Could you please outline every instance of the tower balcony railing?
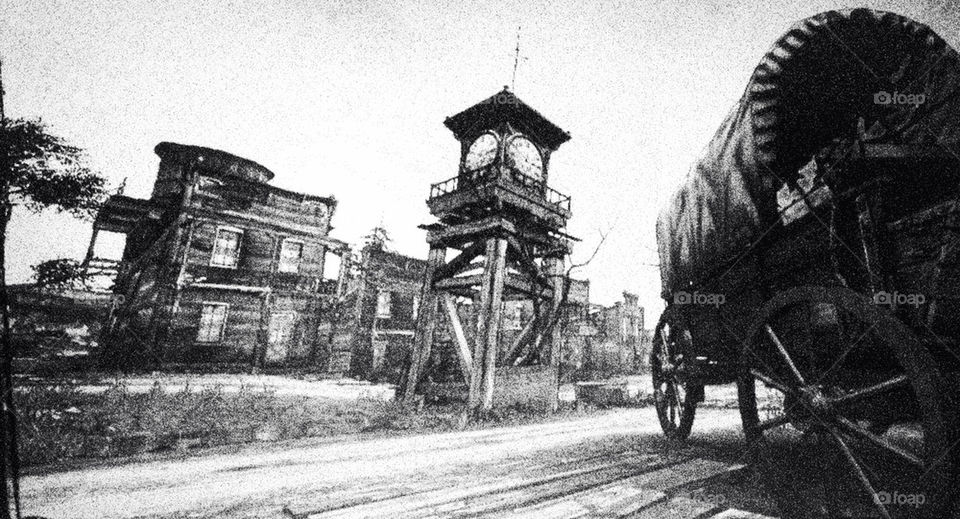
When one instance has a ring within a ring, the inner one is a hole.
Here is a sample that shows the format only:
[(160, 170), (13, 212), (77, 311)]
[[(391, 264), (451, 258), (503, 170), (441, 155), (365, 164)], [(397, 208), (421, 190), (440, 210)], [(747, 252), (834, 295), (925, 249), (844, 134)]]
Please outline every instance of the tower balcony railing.
[(438, 183), (431, 184), (430, 199), (437, 198), (444, 195), (452, 193), (458, 189), (459, 185), (459, 175)]
[(502, 178), (498, 173), (498, 169), (493, 164), (470, 171), (438, 183), (431, 184), (430, 200), (454, 193), (463, 189), (470, 189), (494, 182), (511, 189), (519, 189), (563, 210), (570, 211), (571, 205), (571, 196), (562, 193), (545, 185), (543, 181), (527, 175), (512, 167), (506, 167)]
[(546, 198), (549, 203), (557, 206), (569, 211), (571, 210), (571, 196), (562, 193), (547, 186), (546, 189)]

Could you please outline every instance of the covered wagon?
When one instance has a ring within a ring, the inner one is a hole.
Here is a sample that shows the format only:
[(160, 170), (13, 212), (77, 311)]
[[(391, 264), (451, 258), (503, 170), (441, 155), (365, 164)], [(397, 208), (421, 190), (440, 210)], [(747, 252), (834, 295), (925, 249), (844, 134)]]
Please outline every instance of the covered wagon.
[(657, 237), (665, 311), (656, 327), (651, 361), (656, 407), (665, 434), (686, 439), (706, 385), (737, 382), (741, 417), (748, 442), (795, 434), (797, 441), (815, 434), (836, 446), (871, 510), (885, 518), (901, 512), (883, 503), (883, 489), (920, 487), (930, 505), (908, 513), (939, 515), (953, 501), (954, 445), (958, 438), (957, 403), (950, 381), (960, 365), (960, 67), (959, 55), (928, 27), (893, 13), (859, 9), (823, 13), (795, 23), (774, 45), (753, 72), (746, 89), (658, 218)]

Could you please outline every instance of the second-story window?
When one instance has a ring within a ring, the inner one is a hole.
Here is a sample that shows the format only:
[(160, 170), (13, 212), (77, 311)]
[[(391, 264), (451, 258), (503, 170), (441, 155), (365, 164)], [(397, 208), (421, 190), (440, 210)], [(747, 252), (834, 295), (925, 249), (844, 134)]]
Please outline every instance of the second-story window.
[(289, 239), (285, 239), (281, 245), (278, 268), (278, 272), (295, 273), (299, 272), (304, 245), (301, 241)]
[(385, 291), (378, 292), (377, 300), (376, 317), (379, 318), (390, 318), (392, 314), (392, 296), (391, 292)]
[(215, 266), (233, 268), (237, 267), (240, 251), (240, 244), (243, 233), (241, 230), (229, 228), (218, 228), (213, 250), (210, 265)]

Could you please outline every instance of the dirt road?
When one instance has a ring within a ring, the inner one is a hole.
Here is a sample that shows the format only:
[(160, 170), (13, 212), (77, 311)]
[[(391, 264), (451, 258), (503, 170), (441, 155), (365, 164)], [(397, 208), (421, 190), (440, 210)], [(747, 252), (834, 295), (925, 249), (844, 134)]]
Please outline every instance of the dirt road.
[(464, 517), (468, 516), (697, 518), (716, 517), (759, 517), (744, 511), (775, 515), (775, 510), (741, 462), (742, 448), (737, 410), (700, 410), (694, 435), (686, 446), (662, 439), (652, 409), (624, 409), (567, 421), (474, 431), (392, 437), (372, 437), (248, 446), (187, 457), (30, 476), (23, 481), (25, 512), (51, 518), (188, 517)]

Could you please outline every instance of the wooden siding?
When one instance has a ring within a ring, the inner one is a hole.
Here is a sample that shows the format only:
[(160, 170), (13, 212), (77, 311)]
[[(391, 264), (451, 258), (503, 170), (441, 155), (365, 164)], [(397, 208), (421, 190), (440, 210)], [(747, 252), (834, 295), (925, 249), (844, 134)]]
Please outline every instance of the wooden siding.
[[(222, 223), (211, 221), (197, 221), (195, 225), (186, 263), (185, 274), (188, 282), (202, 280), (207, 283), (268, 287), (289, 291), (317, 292), (321, 284), (327, 248), (321, 243), (309, 236), (278, 233), (251, 225), (246, 227), (232, 223), (228, 226), (243, 230), (237, 268), (211, 266), (210, 262), (218, 228)], [(287, 238), (297, 239), (304, 243), (299, 273), (285, 273), (277, 272), (280, 244)]]
[(191, 205), (191, 209), (208, 209), (227, 215), (236, 215), (242, 218), (255, 216), (275, 225), (284, 226), (296, 225), (306, 233), (324, 237), (329, 231), (330, 219), (334, 211), (334, 205), (311, 197), (291, 193), (261, 184), (257, 184), (229, 177), (202, 177)]
[[(363, 277), (357, 300), (353, 300), (356, 310), (353, 321), (349, 327), (335, 336), (335, 342), (340, 348), (346, 340), (346, 333), (351, 334), (352, 354), (350, 361), (351, 373), (364, 378), (385, 380), (397, 384), (412, 347), (412, 335), (416, 325), (413, 305), (415, 296), (419, 296), (426, 263), (422, 260), (383, 250), (375, 246), (369, 246), (363, 250)], [(391, 315), (387, 318), (377, 317), (377, 298), (381, 291), (391, 292)]]
[[(257, 295), (219, 290), (193, 289), (181, 293), (178, 309), (171, 321), (167, 341), (163, 348), (163, 360), (170, 362), (210, 362), (215, 363), (252, 362), (257, 349), (260, 325), (262, 298)], [(202, 308), (205, 302), (229, 304), (224, 332), (221, 341), (214, 343), (200, 343), (196, 341)]]

